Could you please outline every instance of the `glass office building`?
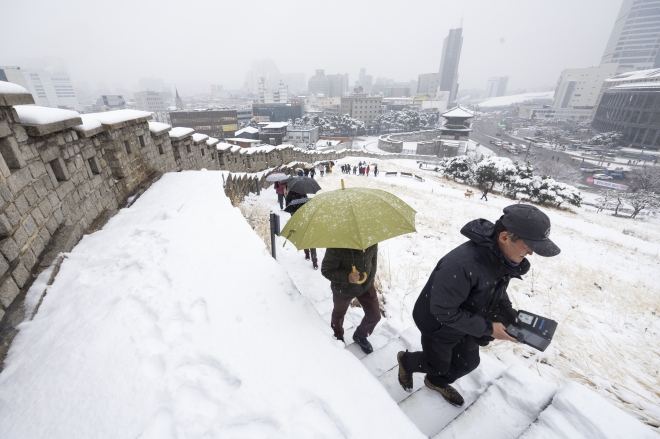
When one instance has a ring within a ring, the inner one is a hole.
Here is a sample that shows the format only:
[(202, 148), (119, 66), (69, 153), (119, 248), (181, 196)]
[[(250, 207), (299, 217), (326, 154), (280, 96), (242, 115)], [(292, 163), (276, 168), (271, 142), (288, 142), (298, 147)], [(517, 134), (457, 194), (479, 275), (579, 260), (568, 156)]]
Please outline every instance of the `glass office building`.
[(235, 133), (238, 129), (237, 110), (196, 110), (174, 111), (169, 113), (171, 123), (172, 127), (187, 127), (195, 129), (196, 132), (208, 135), (208, 136), (220, 139), (225, 138), (233, 138)]

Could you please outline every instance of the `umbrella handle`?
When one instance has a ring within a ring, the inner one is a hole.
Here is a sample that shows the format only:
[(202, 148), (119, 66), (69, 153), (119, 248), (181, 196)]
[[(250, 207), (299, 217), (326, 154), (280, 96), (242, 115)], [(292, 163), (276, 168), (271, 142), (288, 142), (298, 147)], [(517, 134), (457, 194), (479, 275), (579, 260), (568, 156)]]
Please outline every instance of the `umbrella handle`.
[[(366, 281), (368, 276), (366, 272), (363, 272), (363, 278), (358, 281), (357, 284), (362, 284)], [(354, 266), (352, 266), (352, 272), (357, 272), (356, 267)]]

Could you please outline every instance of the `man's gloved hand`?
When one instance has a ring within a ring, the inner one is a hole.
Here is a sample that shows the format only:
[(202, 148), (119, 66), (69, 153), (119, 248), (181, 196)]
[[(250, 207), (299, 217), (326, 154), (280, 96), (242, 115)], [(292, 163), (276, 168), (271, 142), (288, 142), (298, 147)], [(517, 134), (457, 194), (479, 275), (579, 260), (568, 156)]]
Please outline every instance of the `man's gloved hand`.
[(518, 315), (518, 311), (512, 308), (508, 307), (506, 308), (498, 308), (494, 310), (489, 317), (489, 320), (502, 323), (505, 326), (515, 323)]

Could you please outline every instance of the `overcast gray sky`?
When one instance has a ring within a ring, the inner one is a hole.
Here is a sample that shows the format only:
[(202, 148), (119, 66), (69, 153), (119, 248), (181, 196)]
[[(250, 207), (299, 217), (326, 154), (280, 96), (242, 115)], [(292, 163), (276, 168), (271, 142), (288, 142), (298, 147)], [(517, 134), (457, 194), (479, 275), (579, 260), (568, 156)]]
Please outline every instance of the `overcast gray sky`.
[(210, 83), (222, 84), (225, 89), (240, 88), (253, 58), (273, 58), (281, 72), (304, 72), (308, 79), (317, 68), (324, 68), (327, 73), (349, 73), (351, 84), (356, 80), (360, 67), (366, 67), (368, 73), (401, 81), (416, 79), (419, 73), (438, 72), (443, 39), (450, 28), (458, 27), (463, 16), (464, 40), (459, 72), (460, 89), (484, 89), (489, 76), (510, 75), (509, 89), (555, 85), (562, 68), (598, 65), (622, 0), (409, 0), (405, 1), (325, 0), (232, 1), (190, 0), (117, 0), (100, 2), (91, 0), (40, 0), (22, 1), (0, 0), (2, 14), (0, 64), (19, 57), (55, 56), (66, 59), (73, 82), (85, 81), (93, 87), (100, 82), (110, 85), (120, 82), (133, 91), (140, 77), (159, 77), (178, 86), (183, 93), (207, 91)]

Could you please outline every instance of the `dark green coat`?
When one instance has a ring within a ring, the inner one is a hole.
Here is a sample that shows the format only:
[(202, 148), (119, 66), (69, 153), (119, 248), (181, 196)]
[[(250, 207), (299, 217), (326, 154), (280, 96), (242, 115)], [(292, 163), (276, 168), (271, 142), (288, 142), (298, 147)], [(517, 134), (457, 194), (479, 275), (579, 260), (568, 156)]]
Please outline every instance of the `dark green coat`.
[[(336, 248), (327, 248), (325, 254), (321, 267), (321, 272), (324, 277), (331, 281), (331, 289), (333, 293), (346, 297), (358, 297), (365, 293), (373, 284), (377, 268), (377, 261), (378, 245), (375, 244), (364, 251), (360, 250)], [(358, 271), (367, 273), (367, 280), (362, 284), (352, 284), (348, 282), (348, 275), (352, 270), (352, 265), (354, 265)]]

